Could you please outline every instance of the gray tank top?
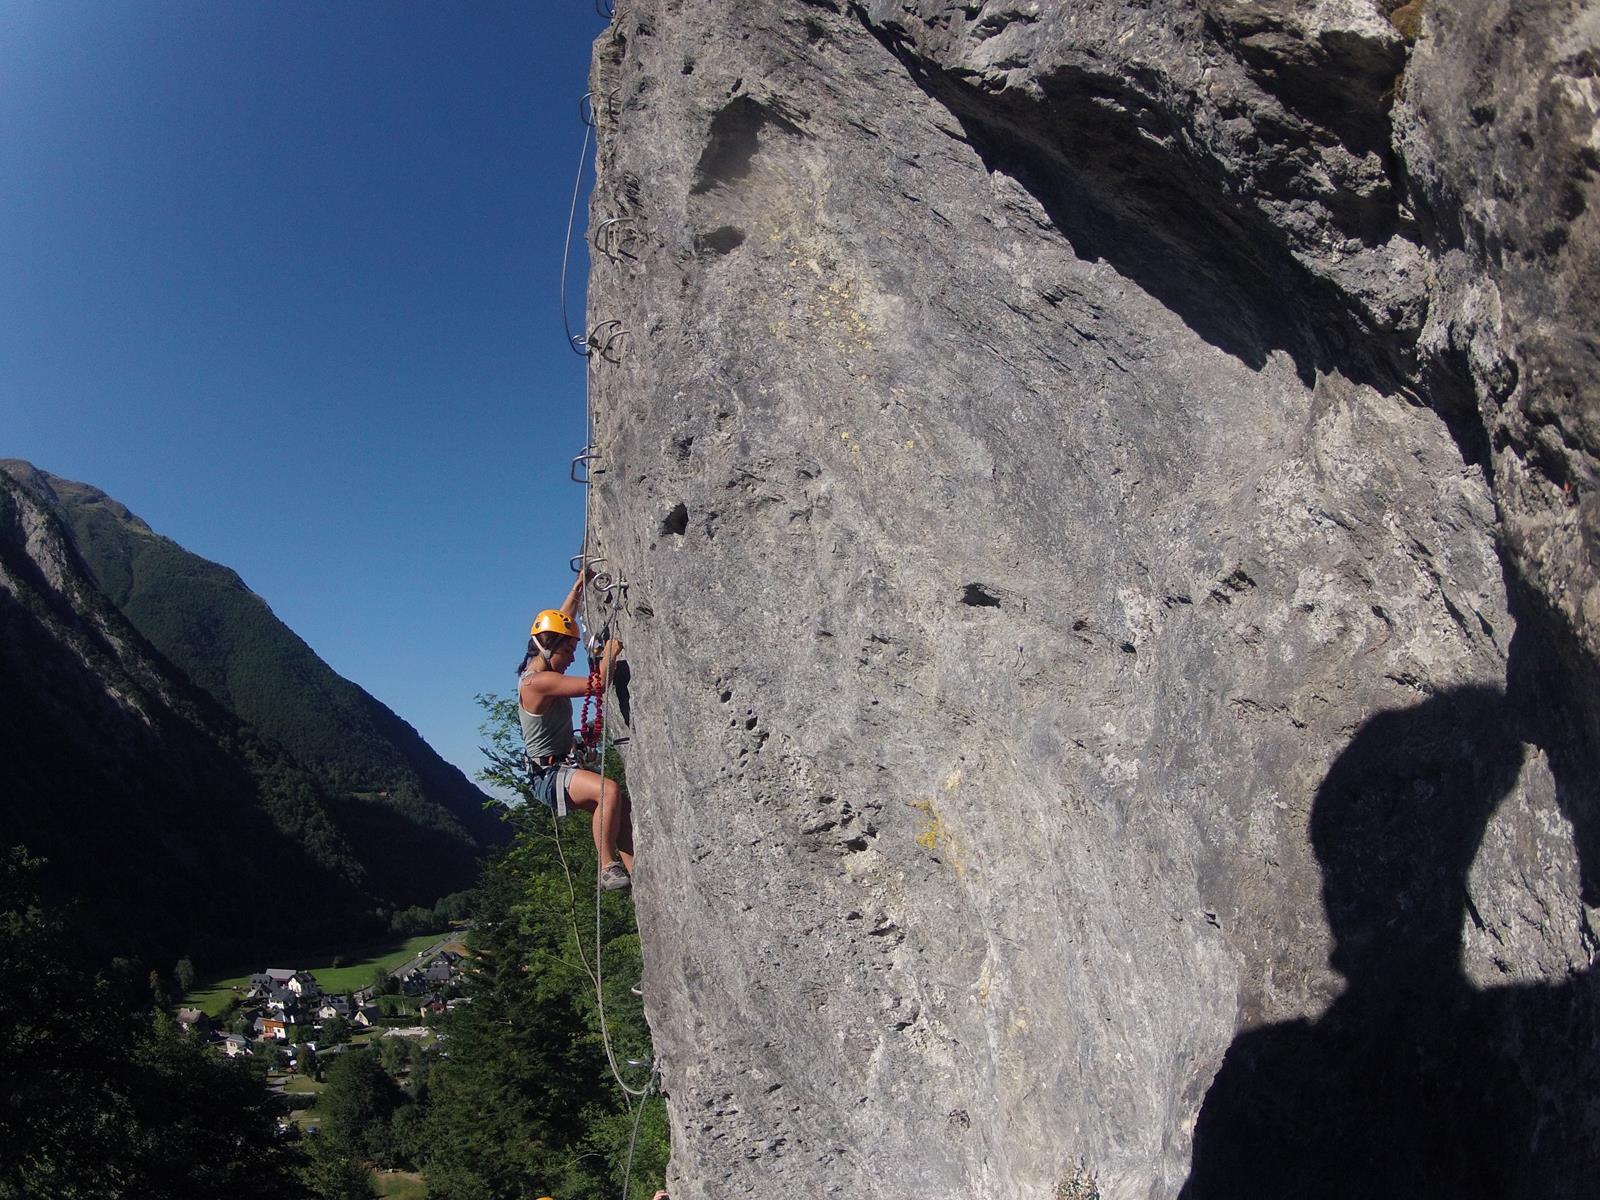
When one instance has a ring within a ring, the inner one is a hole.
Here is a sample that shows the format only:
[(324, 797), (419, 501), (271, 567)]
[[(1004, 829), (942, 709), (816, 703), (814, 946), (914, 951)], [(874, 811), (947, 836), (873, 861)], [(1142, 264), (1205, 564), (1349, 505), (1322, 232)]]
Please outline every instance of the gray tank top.
[(519, 714), (524, 740), (525, 754), (530, 761), (541, 760), (553, 756), (559, 759), (565, 758), (571, 750), (573, 742), (571, 699), (566, 697), (552, 697), (543, 713), (538, 714), (530, 713), (519, 704)]

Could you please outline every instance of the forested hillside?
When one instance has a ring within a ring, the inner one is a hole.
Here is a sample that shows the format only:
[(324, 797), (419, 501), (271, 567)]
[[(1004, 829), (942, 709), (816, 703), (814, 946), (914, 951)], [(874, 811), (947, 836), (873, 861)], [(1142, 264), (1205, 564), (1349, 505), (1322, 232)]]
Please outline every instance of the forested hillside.
[(332, 818), (362, 862), (375, 893), (394, 906), (424, 905), (473, 883), (483, 851), (506, 840), (500, 820), (485, 809), (486, 795), (433, 751), (408, 724), (362, 689), (333, 672), (231, 569), (199, 557), (157, 533), (120, 503), (95, 488), (49, 475), (20, 460), (0, 460), (0, 468), (22, 482), (56, 512), (100, 590), (150, 643), (192, 681), (243, 721), (283, 746), (319, 779)]
[(329, 814), (327, 797), (315, 776), (189, 683), (153, 650), (94, 585), (57, 518), (26, 489), (0, 471), (0, 823), (6, 845), (22, 844), (49, 862), (42, 879), (53, 895), (80, 904), (77, 922), (101, 954), (136, 955), (163, 966), (185, 952), (202, 960), (283, 944), (286, 937), (344, 941), (375, 925), (368, 874)]

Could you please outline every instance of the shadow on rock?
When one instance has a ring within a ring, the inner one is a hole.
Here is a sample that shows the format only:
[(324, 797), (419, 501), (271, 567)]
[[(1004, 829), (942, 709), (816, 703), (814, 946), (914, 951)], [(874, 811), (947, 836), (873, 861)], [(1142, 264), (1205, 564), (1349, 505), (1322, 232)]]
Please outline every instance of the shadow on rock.
[[(1036, 92), (983, 90), (976, 81), (920, 57), (888, 29), (868, 26), (925, 92), (948, 109), (989, 171), (1010, 176), (1036, 199), (1079, 259), (1106, 262), (1180, 318), (1198, 336), (1258, 371), (1275, 351), (1287, 352), (1306, 386), (1334, 367), (1352, 379), (1384, 388), (1392, 386), (1393, 337), (1365, 327), (1337, 290), (1298, 262), (1266, 219), (1232, 195), (1218, 165), (1179, 151), (1188, 141), (1178, 115), (1150, 98), (1161, 90), (1154, 80), (1064, 65), (1038, 75)], [(1369, 245), (1381, 244), (1395, 229), (1394, 206), (1365, 204), (1344, 215), (1340, 225)]]
[[(1554, 984), (1479, 990), (1461, 970), (1461, 933), (1464, 920), (1475, 919), (1467, 879), (1490, 816), (1517, 782), (1526, 734), (1534, 731), (1570, 752), (1585, 739), (1549, 700), (1561, 694), (1537, 668), (1512, 678), (1512, 695), (1473, 686), (1442, 693), (1410, 709), (1379, 713), (1364, 724), (1328, 773), (1315, 799), (1310, 828), (1334, 947), (1330, 961), (1348, 985), (1322, 1017), (1267, 1026), (1240, 1034), (1229, 1049), (1201, 1110), (1184, 1200), (1290, 1197), (1575, 1197), (1596, 1195), (1595, 1093), (1597, 988), (1593, 969)], [(1591, 785), (1573, 753), (1550, 754), (1563, 807), (1577, 832), (1587, 894), (1594, 869)]]
[(627, 661), (625, 659), (617, 661), (612, 679), (619, 715), (625, 725), (631, 725), (631, 669)]

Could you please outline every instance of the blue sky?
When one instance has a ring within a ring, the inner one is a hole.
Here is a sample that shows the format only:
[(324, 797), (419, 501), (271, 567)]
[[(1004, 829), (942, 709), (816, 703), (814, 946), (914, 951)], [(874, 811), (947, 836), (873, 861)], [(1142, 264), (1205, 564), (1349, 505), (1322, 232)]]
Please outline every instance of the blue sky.
[[(382, 699), (469, 774), (478, 768), (477, 692), (507, 692), (533, 610), (560, 602), (581, 537), (582, 493), (566, 473), (584, 438), (583, 362), (564, 343), (557, 300), (567, 210), (583, 131), (578, 115), (592, 40), (604, 27), (590, 0), (371, 0), (95, 0), (0, 0), (0, 453), (102, 488), (183, 546), (231, 567), (336, 669)], [(582, 260), (570, 302), (582, 313)]]

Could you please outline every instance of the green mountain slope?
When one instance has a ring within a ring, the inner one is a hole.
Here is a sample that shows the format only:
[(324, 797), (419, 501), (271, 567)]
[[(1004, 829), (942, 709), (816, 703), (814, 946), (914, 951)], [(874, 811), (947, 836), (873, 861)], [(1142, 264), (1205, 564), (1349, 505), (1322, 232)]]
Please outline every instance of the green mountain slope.
[(317, 776), (328, 795), (331, 815), (363, 864), (374, 892), (393, 906), (428, 905), (440, 895), (472, 885), (483, 853), (506, 839), (501, 821), (485, 809), (486, 795), (431, 749), (411, 726), (363, 690), (336, 674), (230, 569), (200, 557), (158, 534), (121, 504), (91, 486), (48, 475), (19, 460), (0, 460), (0, 467), (48, 502), (70, 531), (75, 546), (102, 591), (141, 634), (192, 681), (239, 718), (284, 747)]
[(210, 960), (294, 941), (343, 942), (374, 926), (367, 872), (334, 821), (319, 780), (188, 682), (139, 635), (100, 591), (75, 551), (63, 525), (39, 498), (0, 472), (0, 843), (23, 845), (49, 860), (48, 880), (60, 897), (82, 905), (80, 927), (99, 950), (165, 963), (185, 952)]

